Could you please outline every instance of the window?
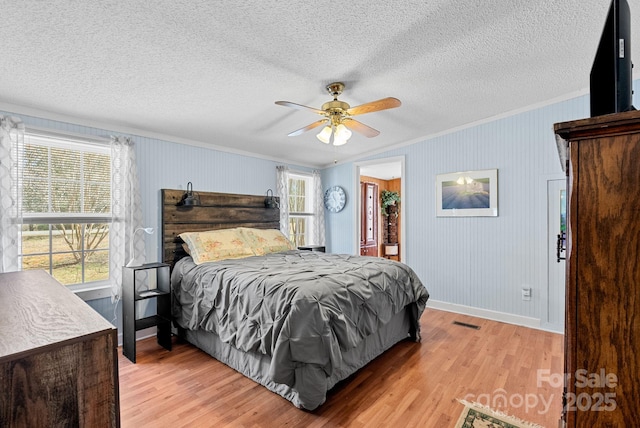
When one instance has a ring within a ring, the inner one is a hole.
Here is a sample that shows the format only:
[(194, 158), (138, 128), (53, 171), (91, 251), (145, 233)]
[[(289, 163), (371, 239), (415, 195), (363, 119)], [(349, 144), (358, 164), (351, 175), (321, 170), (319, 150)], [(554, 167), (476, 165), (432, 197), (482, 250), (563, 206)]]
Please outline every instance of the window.
[(288, 173), (289, 203), (289, 239), (297, 246), (302, 246), (311, 244), (313, 233), (314, 215), (314, 206), (313, 177), (308, 175)]
[(67, 285), (109, 280), (109, 228), (111, 220), (111, 163), (109, 146), (86, 142), (71, 138), (25, 133), (24, 145), (18, 154), (20, 173), (19, 186), (23, 222), (21, 234), (20, 261), (23, 270), (44, 269), (60, 282)]

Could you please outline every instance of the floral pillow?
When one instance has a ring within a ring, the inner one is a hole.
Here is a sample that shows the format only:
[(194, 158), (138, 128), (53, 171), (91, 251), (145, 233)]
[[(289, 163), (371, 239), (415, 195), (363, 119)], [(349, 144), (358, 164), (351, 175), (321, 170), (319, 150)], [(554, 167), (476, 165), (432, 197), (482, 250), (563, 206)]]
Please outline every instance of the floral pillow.
[(192, 257), (195, 263), (199, 264), (210, 261), (216, 261), (228, 259), (237, 259), (255, 255), (250, 245), (243, 237), (238, 229), (223, 229), (201, 232), (186, 232), (179, 235), (188, 247), (188, 252)]
[(296, 249), (295, 245), (279, 230), (275, 229), (265, 229), (243, 228), (239, 228), (246, 241), (251, 247), (255, 255), (262, 255), (270, 253), (286, 251)]

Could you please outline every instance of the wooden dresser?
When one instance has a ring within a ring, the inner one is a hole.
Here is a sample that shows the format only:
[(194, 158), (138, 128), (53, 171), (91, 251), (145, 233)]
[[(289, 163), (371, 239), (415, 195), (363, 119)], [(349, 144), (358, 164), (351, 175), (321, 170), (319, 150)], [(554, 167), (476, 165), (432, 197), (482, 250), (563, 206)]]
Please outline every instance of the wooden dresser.
[(568, 220), (565, 343), (565, 409), (562, 416), (567, 427), (631, 427), (640, 424), (640, 112), (636, 111), (556, 124), (554, 128), (558, 139), (559, 156), (566, 161), (568, 176)]
[(117, 355), (117, 330), (82, 300), (44, 271), (25, 271), (0, 274), (0, 300), (1, 304), (0, 323), (0, 427), (120, 427)]

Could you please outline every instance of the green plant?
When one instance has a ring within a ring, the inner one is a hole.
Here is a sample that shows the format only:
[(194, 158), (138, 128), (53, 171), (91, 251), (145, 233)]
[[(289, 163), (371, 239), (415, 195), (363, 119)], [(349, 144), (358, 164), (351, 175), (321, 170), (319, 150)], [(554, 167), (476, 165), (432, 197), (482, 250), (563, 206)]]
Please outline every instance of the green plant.
[[(401, 200), (400, 196), (398, 192), (386, 190), (382, 190), (381, 195), (381, 211), (384, 216), (389, 216), (388, 207), (394, 205), (399, 204)], [(396, 217), (399, 215), (396, 209)]]

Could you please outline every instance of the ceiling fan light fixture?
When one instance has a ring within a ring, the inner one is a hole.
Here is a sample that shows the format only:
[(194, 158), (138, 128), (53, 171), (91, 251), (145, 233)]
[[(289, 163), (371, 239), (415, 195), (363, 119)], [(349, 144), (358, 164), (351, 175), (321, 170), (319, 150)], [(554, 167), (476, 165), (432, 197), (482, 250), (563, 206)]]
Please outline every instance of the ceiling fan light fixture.
[(347, 139), (343, 139), (341, 138), (335, 137), (333, 143), (334, 146), (339, 146), (343, 145), (347, 143)]
[(341, 123), (336, 126), (330, 126), (328, 125), (323, 128), (320, 133), (317, 134), (317, 138), (322, 142), (326, 144), (332, 144), (338, 146), (346, 144), (348, 140), (352, 135), (352, 132), (343, 124)]
[(321, 131), (321, 132), (317, 134), (317, 138), (323, 143), (325, 144), (329, 144), (330, 142), (331, 137), (332, 133), (332, 128), (329, 126), (325, 126)]
[[(338, 100), (338, 96), (343, 93), (344, 83), (340, 82), (335, 82), (326, 86), (327, 91), (333, 96), (333, 100), (323, 104), (321, 110), (311, 107), (287, 101), (275, 101), (276, 104), (292, 108), (306, 110), (319, 114), (323, 118), (304, 127), (289, 133), (288, 136), (296, 136), (313, 129), (325, 125), (317, 136), (320, 141), (326, 144), (341, 145), (345, 144), (352, 135), (352, 130), (369, 138), (379, 135), (379, 131), (352, 118), (352, 116), (375, 112), (399, 107), (402, 103), (397, 98), (389, 97), (351, 107), (348, 103)], [(342, 122), (347, 122), (351, 129), (347, 128)]]
[(335, 132), (335, 138), (341, 139), (345, 140), (345, 142), (352, 136), (352, 132), (343, 124), (341, 123), (336, 127)]
[(351, 137), (352, 133), (344, 124), (341, 123), (336, 126), (334, 130), (334, 134), (333, 145), (336, 146), (340, 146), (346, 144), (349, 138)]

